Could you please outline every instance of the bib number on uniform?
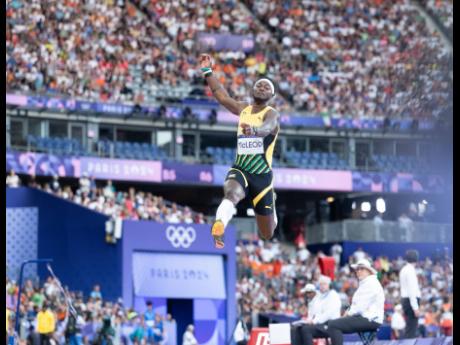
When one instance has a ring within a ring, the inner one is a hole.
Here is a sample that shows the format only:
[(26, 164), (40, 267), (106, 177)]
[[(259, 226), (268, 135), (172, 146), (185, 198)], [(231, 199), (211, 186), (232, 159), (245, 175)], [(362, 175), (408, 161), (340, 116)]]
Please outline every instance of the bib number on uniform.
[(258, 154), (263, 154), (264, 152), (263, 142), (263, 138), (259, 137), (239, 137), (238, 140), (238, 148), (237, 152), (239, 155)]

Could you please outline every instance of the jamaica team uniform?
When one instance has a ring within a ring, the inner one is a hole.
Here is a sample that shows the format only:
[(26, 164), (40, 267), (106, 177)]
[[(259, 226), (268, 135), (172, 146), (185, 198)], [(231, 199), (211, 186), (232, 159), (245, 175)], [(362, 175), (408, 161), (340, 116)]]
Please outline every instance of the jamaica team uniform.
[(237, 153), (235, 161), (228, 173), (226, 179), (233, 179), (239, 182), (243, 186), (246, 195), (251, 198), (255, 213), (262, 215), (268, 215), (273, 213), (274, 206), (273, 173), (271, 168), (274, 148), (278, 134), (270, 134), (266, 137), (244, 136), (240, 124), (245, 123), (251, 126), (258, 127), (262, 125), (265, 114), (273, 108), (268, 106), (258, 113), (252, 114), (252, 106), (248, 106), (240, 112), (237, 136)]

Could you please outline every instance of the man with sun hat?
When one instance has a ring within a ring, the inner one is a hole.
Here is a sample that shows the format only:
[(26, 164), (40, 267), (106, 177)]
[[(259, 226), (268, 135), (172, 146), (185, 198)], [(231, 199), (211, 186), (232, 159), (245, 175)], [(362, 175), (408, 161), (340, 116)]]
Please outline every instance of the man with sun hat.
[(370, 262), (366, 259), (361, 259), (355, 264), (350, 266), (356, 274), (359, 281), (359, 285), (353, 296), (351, 305), (344, 317), (328, 321), (326, 326), (327, 332), (331, 340), (331, 345), (343, 345), (343, 333), (347, 334), (359, 332), (368, 332), (377, 331), (384, 319), (384, 302), (385, 300), (383, 287), (377, 278), (377, 272), (372, 266)]

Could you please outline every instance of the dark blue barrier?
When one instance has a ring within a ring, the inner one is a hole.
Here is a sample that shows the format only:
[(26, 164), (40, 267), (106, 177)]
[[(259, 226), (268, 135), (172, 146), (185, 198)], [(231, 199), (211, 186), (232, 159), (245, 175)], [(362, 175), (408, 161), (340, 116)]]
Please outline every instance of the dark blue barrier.
[[(121, 244), (113, 245), (105, 242), (105, 224), (107, 217), (71, 202), (62, 199), (36, 189), (24, 188), (6, 188), (6, 202), (7, 208), (14, 207), (38, 207), (38, 258), (53, 258), (52, 268), (64, 285), (88, 295), (95, 284), (100, 284), (104, 299), (115, 300), (122, 295), (121, 258)], [(45, 267), (38, 267), (38, 273), (41, 279), (48, 277), (48, 272)]]

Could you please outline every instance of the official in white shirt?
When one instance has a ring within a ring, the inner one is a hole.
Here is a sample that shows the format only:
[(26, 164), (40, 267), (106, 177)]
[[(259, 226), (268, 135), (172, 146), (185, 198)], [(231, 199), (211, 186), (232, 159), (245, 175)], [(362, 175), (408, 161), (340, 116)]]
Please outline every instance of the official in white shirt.
[(406, 319), (406, 326), (404, 336), (404, 338), (415, 338), (418, 324), (419, 310), (419, 305), (421, 293), (416, 272), (415, 264), (418, 260), (418, 252), (415, 250), (408, 250), (406, 253), (406, 259), (407, 263), (403, 266), (399, 273), (401, 302)]
[[(319, 280), (320, 293), (315, 297), (313, 314), (300, 329), (300, 333), (298, 337), (299, 342), (298, 345), (312, 345), (314, 338), (324, 338), (328, 336), (325, 327), (326, 322), (333, 319), (339, 318), (342, 305), (340, 297), (336, 291), (330, 288), (331, 280), (332, 279), (327, 276), (322, 275)], [(293, 343), (291, 340), (292, 345), (297, 345)]]
[(376, 275), (376, 271), (367, 259), (363, 259), (358, 261), (355, 265), (350, 266), (355, 271), (359, 281), (359, 286), (353, 296), (351, 305), (344, 317), (338, 318), (327, 322), (327, 333), (331, 340), (331, 345), (343, 345), (343, 333), (348, 334), (358, 332), (376, 331), (381, 325), (384, 319), (384, 302), (385, 300), (383, 287), (378, 280)]

